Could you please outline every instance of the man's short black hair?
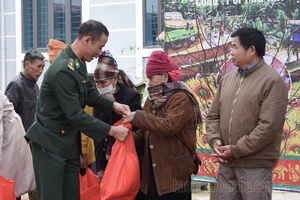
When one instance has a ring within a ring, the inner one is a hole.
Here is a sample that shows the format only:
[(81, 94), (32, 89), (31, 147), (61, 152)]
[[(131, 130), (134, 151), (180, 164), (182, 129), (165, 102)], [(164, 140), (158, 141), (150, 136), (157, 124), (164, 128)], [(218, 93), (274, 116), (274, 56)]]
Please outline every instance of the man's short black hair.
[(243, 45), (243, 47), (246, 51), (249, 47), (254, 46), (256, 50), (258, 56), (262, 57), (265, 55), (265, 51), (266, 41), (263, 33), (255, 28), (245, 27), (237, 30), (231, 34), (231, 37), (239, 37), (239, 40), (242, 47)]
[(36, 60), (44, 60), (45, 58), (42, 53), (36, 50), (30, 50), (26, 52), (24, 57), (23, 66), (25, 69), (25, 65), (26, 61), (30, 61), (28, 62), (32, 63)]

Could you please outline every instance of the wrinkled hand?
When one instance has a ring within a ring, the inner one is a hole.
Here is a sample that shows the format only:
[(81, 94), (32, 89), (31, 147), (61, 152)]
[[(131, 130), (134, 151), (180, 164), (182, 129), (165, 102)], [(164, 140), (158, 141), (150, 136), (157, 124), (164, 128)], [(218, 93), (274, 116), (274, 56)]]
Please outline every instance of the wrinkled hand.
[(117, 113), (123, 116), (124, 117), (129, 113), (131, 112), (129, 106), (124, 104), (121, 104), (117, 102), (114, 102), (113, 105), (113, 110)]
[(230, 145), (226, 145), (224, 146), (218, 147), (219, 152), (221, 153), (220, 156), (221, 158), (227, 161), (231, 159), (233, 159), (233, 155), (231, 151)]
[(98, 182), (101, 183), (104, 173), (104, 170), (99, 170), (97, 173), (98, 178)]
[(135, 112), (131, 112), (128, 114), (127, 115), (124, 119), (123, 123), (132, 122), (136, 112), (134, 111)]
[(124, 142), (128, 135), (130, 131), (131, 130), (127, 128), (123, 125), (125, 124), (122, 124), (118, 126), (112, 126), (108, 134), (109, 135), (113, 137), (117, 140)]
[(233, 155), (230, 148), (230, 145), (228, 145), (222, 146), (221, 140), (217, 140), (214, 144), (214, 150), (215, 154), (211, 154), (211, 156), (213, 156), (217, 158), (218, 159), (213, 161), (215, 164), (215, 162), (228, 163), (228, 159), (229, 160), (233, 158)]
[(83, 154), (80, 156), (80, 160), (81, 168), (85, 169), (88, 165), (88, 158), (87, 154)]

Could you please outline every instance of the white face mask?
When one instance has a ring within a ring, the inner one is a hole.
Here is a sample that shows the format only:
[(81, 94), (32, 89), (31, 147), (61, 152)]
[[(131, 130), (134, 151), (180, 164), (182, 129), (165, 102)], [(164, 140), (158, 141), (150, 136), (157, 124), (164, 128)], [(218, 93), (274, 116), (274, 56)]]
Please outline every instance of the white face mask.
[(98, 90), (100, 94), (108, 94), (106, 93), (114, 94), (115, 92), (115, 87), (111, 86), (113, 85), (111, 83), (109, 86), (102, 88), (97, 88), (97, 90)]

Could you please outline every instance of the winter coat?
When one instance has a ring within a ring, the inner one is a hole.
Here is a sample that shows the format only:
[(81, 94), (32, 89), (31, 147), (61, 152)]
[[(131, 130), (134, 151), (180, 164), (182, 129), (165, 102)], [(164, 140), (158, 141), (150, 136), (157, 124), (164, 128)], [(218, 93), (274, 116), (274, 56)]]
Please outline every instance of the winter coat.
[(195, 168), (193, 157), (188, 149), (179, 138), (182, 138), (191, 149), (196, 149), (196, 135), (195, 130), (196, 126), (194, 113), (191, 100), (185, 92), (177, 92), (162, 106), (154, 111), (150, 106), (149, 97), (146, 101), (142, 111), (136, 111), (132, 124), (140, 128), (134, 136), (137, 149), (143, 153), (141, 160), (141, 186), (140, 188), (143, 193), (148, 194), (149, 181), (150, 175), (150, 168), (153, 168), (154, 175), (158, 194), (160, 195), (175, 192), (187, 184)]
[(3, 93), (4, 92), (0, 91), (0, 175), (7, 179), (12, 180), (16, 180), (15, 188), (15, 192), (16, 198), (36, 188), (35, 179), (33, 168), (32, 156), (30, 148), (24, 137), (25, 133), (22, 122), (20, 117), (14, 110), (13, 105)]
[(39, 91), (38, 84), (37, 86), (36, 80), (26, 77), (22, 72), (12, 80), (8, 85), (6, 89), (5, 94), (8, 98), (13, 104), (15, 110), (21, 118), (24, 126), (26, 132), (32, 124), (33, 124), (35, 120), (34, 116), (36, 111), (36, 104)]
[(214, 142), (218, 139), (222, 140), (222, 145), (230, 145), (231, 151), (235, 159), (231, 160), (227, 163), (233, 167), (264, 167), (271, 168), (276, 166), (280, 155), (280, 145), (283, 131), (283, 127), (287, 105), (287, 87), (279, 74), (262, 60), (255, 67), (248, 71), (242, 76), (237, 70), (225, 75), (221, 80), (220, 84), (212, 105), (206, 118), (207, 140), (213, 149)]

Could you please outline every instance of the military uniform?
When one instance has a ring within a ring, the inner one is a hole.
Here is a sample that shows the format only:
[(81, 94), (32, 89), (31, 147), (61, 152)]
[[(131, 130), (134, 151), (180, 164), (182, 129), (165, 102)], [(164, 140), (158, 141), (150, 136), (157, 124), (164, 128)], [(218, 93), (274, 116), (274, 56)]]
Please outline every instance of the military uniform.
[(86, 64), (79, 59), (73, 51), (70, 44), (57, 57), (51, 64), (44, 77), (41, 87), (37, 104), (36, 121), (30, 128), (25, 137), (32, 142), (33, 157), (39, 200), (79, 200), (79, 179), (78, 174), (80, 167), (80, 162), (79, 157), (81, 149), (80, 136), (80, 131), (99, 142), (107, 136), (111, 126), (89, 115), (83, 109), (86, 105), (100, 109), (107, 113), (111, 113), (113, 101), (104, 95), (100, 95), (93, 85), (90, 82), (87, 73)]

